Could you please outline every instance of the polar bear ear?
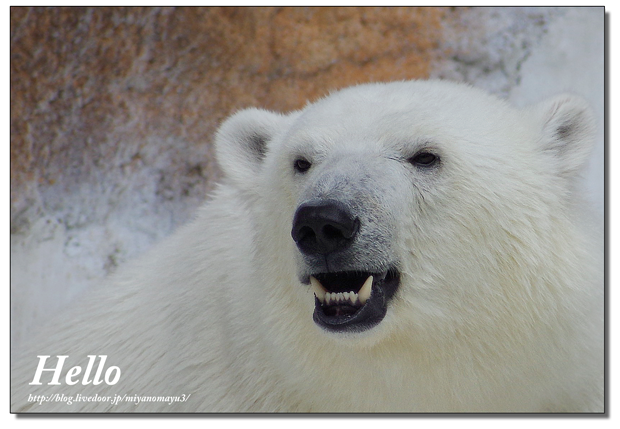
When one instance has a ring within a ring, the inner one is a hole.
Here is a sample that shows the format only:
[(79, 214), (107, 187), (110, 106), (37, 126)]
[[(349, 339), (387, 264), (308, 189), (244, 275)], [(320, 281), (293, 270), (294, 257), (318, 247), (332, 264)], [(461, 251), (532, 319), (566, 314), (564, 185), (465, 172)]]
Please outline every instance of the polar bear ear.
[(558, 164), (558, 173), (565, 177), (571, 177), (577, 174), (584, 166), (590, 155), (593, 146), (595, 121), (592, 111), (588, 103), (580, 97), (568, 94), (563, 94), (542, 102), (536, 106), (538, 116), (542, 121), (542, 140), (543, 150), (552, 154)]
[(268, 143), (282, 127), (286, 116), (260, 109), (250, 108), (236, 113), (227, 119), (221, 126), (216, 135), (215, 143), (217, 160), (224, 173), (238, 185), (242, 187), (251, 187), (260, 171), (264, 159), (266, 155)]

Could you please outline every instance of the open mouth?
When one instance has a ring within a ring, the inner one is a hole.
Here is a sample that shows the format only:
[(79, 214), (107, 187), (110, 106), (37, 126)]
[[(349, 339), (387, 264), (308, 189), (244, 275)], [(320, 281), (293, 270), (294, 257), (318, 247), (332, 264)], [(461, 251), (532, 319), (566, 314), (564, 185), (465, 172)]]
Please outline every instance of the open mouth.
[(397, 270), (391, 269), (383, 273), (353, 272), (321, 273), (310, 276), (310, 282), (315, 295), (315, 308), (313, 319), (318, 325), (327, 330), (337, 332), (360, 332), (371, 328), (383, 320), (387, 311), (388, 301), (394, 296), (399, 284), (400, 275)]

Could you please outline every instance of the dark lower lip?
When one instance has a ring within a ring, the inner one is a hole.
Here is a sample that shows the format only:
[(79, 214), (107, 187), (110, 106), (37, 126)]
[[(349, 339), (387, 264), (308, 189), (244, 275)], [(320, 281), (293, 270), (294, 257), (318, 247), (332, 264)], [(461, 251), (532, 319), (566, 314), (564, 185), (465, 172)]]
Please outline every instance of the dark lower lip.
[(362, 332), (370, 329), (378, 325), (384, 318), (387, 312), (389, 302), (396, 292), (400, 282), (400, 274), (395, 270), (389, 270), (388, 272), (374, 276), (378, 280), (374, 280), (371, 295), (364, 305), (352, 314), (336, 315), (329, 315), (325, 312), (326, 306), (317, 298), (315, 298), (315, 307), (313, 318), (316, 324), (327, 331), (334, 332)]

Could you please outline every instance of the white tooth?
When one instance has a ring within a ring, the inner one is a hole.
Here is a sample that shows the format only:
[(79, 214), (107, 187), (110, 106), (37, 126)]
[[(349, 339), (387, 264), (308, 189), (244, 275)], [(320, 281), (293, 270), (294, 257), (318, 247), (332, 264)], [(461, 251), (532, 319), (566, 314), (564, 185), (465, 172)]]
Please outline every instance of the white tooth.
[(351, 292), (350, 297), (352, 304), (356, 305), (359, 299), (358, 294), (354, 292)]
[(373, 276), (369, 276), (367, 280), (366, 280), (364, 284), (358, 292), (358, 297), (361, 304), (365, 304), (371, 294), (373, 280)]
[(315, 296), (322, 302), (325, 302), (327, 291), (322, 285), (315, 277), (311, 276), (310, 277), (310, 282), (312, 287), (314, 291)]
[(326, 293), (325, 296), (325, 304), (330, 304), (332, 297), (331, 293)]
[(344, 292), (343, 294), (343, 298), (346, 302), (347, 301), (350, 299), (350, 293), (348, 292)]

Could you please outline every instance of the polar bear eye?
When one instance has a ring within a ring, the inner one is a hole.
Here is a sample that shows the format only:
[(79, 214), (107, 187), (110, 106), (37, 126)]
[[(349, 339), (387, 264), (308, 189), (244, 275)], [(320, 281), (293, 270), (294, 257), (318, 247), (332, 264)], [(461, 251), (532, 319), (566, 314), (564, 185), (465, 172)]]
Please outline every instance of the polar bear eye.
[(439, 157), (431, 152), (422, 151), (407, 160), (412, 164), (421, 167), (431, 167), (439, 162)]
[(295, 160), (294, 165), (295, 170), (300, 173), (304, 173), (309, 170), (312, 164), (308, 161), (302, 158), (300, 158)]

